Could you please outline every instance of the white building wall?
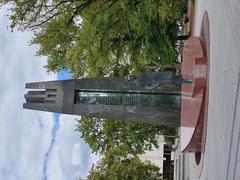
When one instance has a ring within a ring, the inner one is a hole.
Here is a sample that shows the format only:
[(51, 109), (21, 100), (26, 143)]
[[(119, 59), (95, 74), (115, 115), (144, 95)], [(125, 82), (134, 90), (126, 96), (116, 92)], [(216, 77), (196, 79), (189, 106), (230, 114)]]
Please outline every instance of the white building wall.
[(158, 149), (154, 147), (152, 151), (147, 151), (139, 157), (143, 161), (148, 160), (152, 162), (153, 164), (157, 165), (160, 169), (160, 173), (163, 173), (163, 164), (164, 156), (163, 158), (164, 146), (164, 138), (163, 136), (159, 136), (158, 140), (159, 146), (159, 148)]

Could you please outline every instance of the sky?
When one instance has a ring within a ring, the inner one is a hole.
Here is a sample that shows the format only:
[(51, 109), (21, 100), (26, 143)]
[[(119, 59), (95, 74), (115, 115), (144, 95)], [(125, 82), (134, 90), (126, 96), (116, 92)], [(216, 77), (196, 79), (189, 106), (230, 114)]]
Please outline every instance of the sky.
[(56, 180), (74, 180), (80, 177), (85, 177), (89, 168), (98, 160), (98, 156), (92, 154), (88, 146), (80, 137), (80, 133), (75, 131), (76, 117), (68, 115), (62, 115), (54, 113), (26, 110), (21, 107), (24, 101), (24, 95), (27, 91), (24, 88), (26, 82), (45, 81), (59, 79), (65, 79), (69, 78), (69, 74), (62, 72), (58, 74), (47, 74), (43, 67), (46, 63), (46, 57), (38, 57), (34, 55), (38, 47), (28, 46), (32, 36), (32, 32), (24, 32), (12, 31), (7, 27), (10, 23), (5, 15), (7, 14), (6, 9), (0, 9), (0, 75), (1, 79), (0, 88), (0, 144), (0, 180)]

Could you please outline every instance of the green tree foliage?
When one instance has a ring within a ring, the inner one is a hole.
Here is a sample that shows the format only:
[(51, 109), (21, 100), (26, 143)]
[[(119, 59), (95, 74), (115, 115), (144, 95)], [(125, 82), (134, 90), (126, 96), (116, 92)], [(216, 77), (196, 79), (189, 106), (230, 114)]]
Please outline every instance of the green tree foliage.
[(124, 158), (118, 157), (116, 156), (118, 149), (114, 149), (109, 152), (106, 155), (98, 164), (95, 169), (94, 166), (89, 172), (89, 176), (88, 174), (87, 179), (92, 180), (120, 180), (124, 179), (139, 180), (153, 180), (160, 179), (163, 177), (162, 176), (159, 172), (159, 167), (158, 167), (154, 165), (149, 162), (143, 162), (137, 157), (128, 158)]
[[(1, 0), (0, 5), (10, 4), (11, 10), (10, 18), (12, 22), (11, 27), (25, 31), (30, 30), (34, 32), (34, 37), (31, 43), (39, 45), (38, 55), (48, 56), (47, 70), (51, 72), (56, 72), (60, 70), (65, 69), (72, 73), (74, 77), (83, 77), (87, 76), (91, 77), (123, 75), (132, 72), (133, 74), (137, 72), (147, 65), (156, 65), (170, 63), (175, 59), (175, 52), (173, 46), (176, 36), (176, 25), (175, 21), (180, 17), (181, 11), (181, 0), (50, 0)], [(77, 130), (81, 131), (83, 137), (89, 144), (93, 151), (99, 153), (104, 153), (109, 150), (111, 146), (120, 148), (120, 152), (135, 154), (141, 153), (145, 150), (157, 145), (156, 136), (164, 132), (161, 127), (145, 124), (128, 123), (117, 121), (107, 121), (94, 118), (83, 118), (78, 125)]]
[(109, 151), (111, 148), (116, 147), (118, 148), (118, 153), (122, 156), (126, 156), (129, 154), (135, 155), (144, 153), (145, 150), (150, 150), (154, 147), (158, 147), (157, 137), (162, 134), (170, 135), (174, 135), (175, 131), (170, 129), (155, 125), (143, 123), (128, 122), (113, 120), (107, 120), (95, 118), (82, 117), (78, 122), (76, 129), (78, 131), (81, 133), (81, 137), (87, 142), (94, 153), (103, 154)]
[(12, 21), (12, 28), (17, 27), (22, 30), (34, 30), (35, 36), (31, 43), (41, 45), (37, 54), (47, 56), (48, 60), (47, 69), (50, 71), (56, 72), (62, 69), (67, 69), (76, 77), (85, 76), (96, 77), (100, 76), (126, 74), (130, 71), (135, 73), (142, 69), (145, 65), (155, 65), (174, 62), (175, 56), (175, 52), (173, 45), (176, 35), (176, 28), (175, 21), (180, 17), (181, 9), (181, 0), (174, 0), (97, 0), (42, 0), (38, 1), (32, 0), (16, 0), (12, 1), (5, 0), (0, 4), (13, 3), (12, 13), (10, 17)]

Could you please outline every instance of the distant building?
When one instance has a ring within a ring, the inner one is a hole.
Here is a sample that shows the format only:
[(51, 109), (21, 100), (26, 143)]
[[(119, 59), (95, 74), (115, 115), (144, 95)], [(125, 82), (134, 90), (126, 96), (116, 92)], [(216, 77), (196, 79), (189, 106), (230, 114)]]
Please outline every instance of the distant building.
[(152, 151), (147, 151), (143, 154), (140, 157), (140, 159), (144, 161), (147, 160), (151, 161), (153, 164), (157, 165), (160, 169), (160, 173), (163, 173), (163, 161), (165, 160), (164, 155), (164, 147), (165, 141), (164, 143), (164, 138), (163, 136), (159, 136), (158, 140), (159, 146), (159, 148), (158, 149), (154, 147)]
[(162, 135), (158, 137), (159, 148), (155, 148), (155, 146), (152, 151), (147, 151), (143, 154), (140, 157), (141, 160), (144, 161), (148, 160), (159, 167), (160, 169), (160, 173), (163, 174), (164, 179), (168, 179), (169, 180), (173, 179), (173, 172), (174, 168), (173, 157), (172, 148), (171, 150), (172, 145), (167, 143), (164, 141), (164, 137)]

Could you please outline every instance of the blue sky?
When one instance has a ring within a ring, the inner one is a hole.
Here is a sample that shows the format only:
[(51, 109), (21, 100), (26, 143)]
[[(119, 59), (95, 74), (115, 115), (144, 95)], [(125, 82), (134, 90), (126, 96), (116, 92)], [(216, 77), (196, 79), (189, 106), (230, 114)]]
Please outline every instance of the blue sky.
[(35, 57), (36, 47), (28, 46), (28, 42), (31, 40), (32, 34), (31, 32), (24, 33), (16, 31), (12, 32), (7, 27), (9, 23), (8, 19), (4, 16), (8, 12), (4, 9), (0, 9), (0, 75), (1, 79), (0, 90), (0, 112), (1, 116), (0, 121), (0, 179), (9, 180), (39, 180), (43, 179), (54, 180), (62, 180), (60, 179), (74, 180), (78, 177), (85, 177), (88, 169), (99, 158), (90, 152), (88, 145), (80, 138), (80, 134), (75, 131), (75, 118), (80, 118), (74, 116), (54, 114), (53, 113), (33, 111), (22, 109), (22, 103), (25, 101), (23, 95), (27, 92), (24, 88), (26, 82), (30, 82), (69, 78), (69, 74), (62, 72), (57, 75), (46, 73), (43, 67), (46, 63), (46, 57)]

